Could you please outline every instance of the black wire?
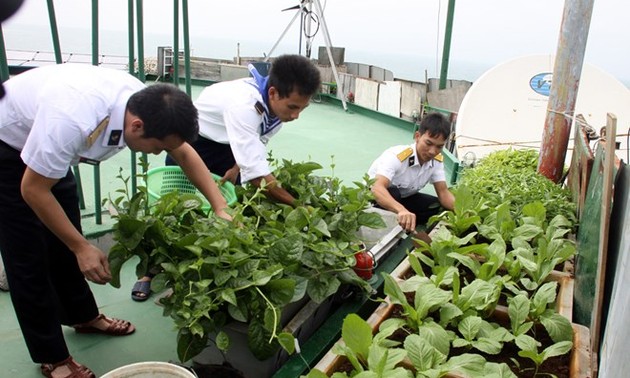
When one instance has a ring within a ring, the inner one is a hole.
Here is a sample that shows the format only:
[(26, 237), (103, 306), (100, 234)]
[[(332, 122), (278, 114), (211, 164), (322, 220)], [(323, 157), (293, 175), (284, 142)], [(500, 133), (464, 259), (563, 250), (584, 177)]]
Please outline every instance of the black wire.
[(304, 11), (303, 18), (304, 19), (307, 17), (313, 17), (313, 21), (315, 22), (316, 26), (316, 28), (314, 32), (310, 35), (308, 35), (306, 31), (306, 27), (307, 23), (305, 22), (304, 21), (303, 27), (303, 31), (306, 38), (313, 38), (318, 32), (320, 28), (320, 24), (319, 17), (317, 14), (311, 11)]

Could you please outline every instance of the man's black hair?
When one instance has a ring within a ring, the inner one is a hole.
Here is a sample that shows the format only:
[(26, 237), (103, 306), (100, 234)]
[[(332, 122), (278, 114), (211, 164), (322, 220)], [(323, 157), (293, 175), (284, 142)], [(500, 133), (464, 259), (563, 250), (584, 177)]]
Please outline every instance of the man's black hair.
[(175, 135), (190, 143), (197, 139), (199, 130), (198, 119), (198, 113), (189, 96), (175, 86), (168, 84), (153, 84), (134, 94), (128, 99), (127, 109), (133, 114), (139, 117), (144, 123), (144, 138), (152, 138), (163, 139), (171, 135)]
[(418, 127), (418, 131), (421, 135), (428, 132), (431, 137), (435, 137), (442, 136), (445, 140), (449, 138), (451, 131), (451, 127), (450, 123), (446, 117), (440, 113), (435, 112), (427, 114), (423, 117)]
[(268, 87), (275, 87), (281, 98), (287, 98), (295, 89), (302, 96), (312, 96), (320, 89), (321, 85), (320, 73), (317, 67), (307, 58), (299, 55), (281, 55), (273, 61), (270, 69)]

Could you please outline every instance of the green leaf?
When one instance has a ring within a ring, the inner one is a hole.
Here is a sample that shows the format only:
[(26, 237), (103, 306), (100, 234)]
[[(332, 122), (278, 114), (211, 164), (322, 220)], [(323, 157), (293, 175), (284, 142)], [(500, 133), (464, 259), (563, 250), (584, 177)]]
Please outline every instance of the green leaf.
[(563, 355), (567, 353), (572, 349), (573, 345), (572, 341), (562, 341), (552, 345), (548, 347), (542, 352), (544, 361), (545, 360), (552, 357)]
[(410, 360), (415, 368), (419, 371), (426, 371), (446, 361), (446, 355), (441, 353), (427, 342), (419, 335), (412, 334), (407, 337), (404, 342), (404, 346)]
[(529, 313), (530, 302), (528, 298), (523, 295), (518, 295), (513, 297), (508, 306), (508, 313), (510, 320), (513, 333), (517, 336), (519, 335), (517, 331), (520, 325), (524, 323)]
[(502, 344), (496, 340), (491, 339), (483, 337), (484, 338), (480, 338), (472, 343), (473, 347), (487, 354), (494, 355), (499, 354), (502, 349)]
[(557, 288), (558, 284), (554, 281), (543, 284), (537, 289), (532, 299), (532, 303), (534, 314), (533, 314), (536, 318), (546, 310), (547, 305), (551, 303), (555, 303)]
[(477, 316), (468, 316), (461, 321), (458, 325), (459, 332), (463, 335), (465, 339), (471, 341), (476, 337), (479, 332), (481, 325), (482, 319)]
[(295, 337), (291, 334), (287, 332), (283, 332), (278, 335), (278, 339), (279, 343), (284, 350), (289, 354), (293, 354), (295, 351)]
[(340, 283), (338, 279), (332, 275), (326, 274), (322, 274), (318, 277), (312, 278), (308, 280), (307, 293), (311, 299), (317, 303), (321, 303), (327, 298), (332, 295), (336, 293), (340, 285)]
[(276, 241), (269, 249), (269, 256), (272, 261), (276, 263), (289, 264), (300, 261), (302, 257), (303, 247), (302, 237), (296, 233)]
[(177, 354), (180, 361), (185, 362), (189, 360), (203, 351), (207, 344), (207, 338), (195, 336), (191, 334), (185, 329), (180, 329), (177, 336)]
[(223, 331), (219, 331), (217, 334), (215, 339), (215, 343), (218, 349), (224, 352), (227, 351), (230, 345), (230, 339), (228, 335)]
[(474, 354), (464, 354), (452, 357), (447, 362), (444, 367), (447, 371), (454, 372), (462, 374), (466, 376), (481, 376), (484, 370), (485, 365), (486, 361), (482, 356)]
[(288, 279), (281, 279), (271, 280), (265, 287), (265, 291), (268, 292), (268, 296), (270, 301), (279, 306), (283, 306), (289, 303), (292, 299), (294, 295), (296, 284), (295, 280), (286, 278)]
[(372, 330), (365, 320), (364, 320), (355, 314), (349, 314), (344, 319), (342, 327), (342, 337), (346, 345), (354, 352), (366, 361), (369, 352), (369, 348), (372, 343)]
[(306, 378), (328, 378), (328, 376), (324, 373), (317, 369), (311, 369), (306, 376)]
[(234, 290), (233, 290), (229, 288), (226, 288), (220, 291), (220, 297), (225, 301), (235, 306), (237, 305), (237, 299)]
[(532, 337), (528, 335), (522, 334), (516, 337), (515, 342), (516, 344), (521, 350), (526, 351), (530, 351), (536, 353), (537, 353), (538, 347), (540, 346), (540, 342), (537, 341)]
[(540, 321), (543, 325), (549, 334), (551, 338), (554, 342), (568, 341), (572, 341), (573, 337), (573, 331), (571, 323), (567, 318), (561, 315), (550, 309), (543, 313), (540, 318)]
[(382, 217), (379, 213), (373, 212), (363, 212), (358, 215), (358, 221), (359, 225), (374, 229), (387, 227)]
[(255, 319), (252, 319), (249, 324), (248, 329), (248, 346), (254, 356), (261, 361), (263, 361), (276, 353), (279, 347), (278, 341), (274, 340), (270, 343), (271, 332), (264, 327), (263, 323)]

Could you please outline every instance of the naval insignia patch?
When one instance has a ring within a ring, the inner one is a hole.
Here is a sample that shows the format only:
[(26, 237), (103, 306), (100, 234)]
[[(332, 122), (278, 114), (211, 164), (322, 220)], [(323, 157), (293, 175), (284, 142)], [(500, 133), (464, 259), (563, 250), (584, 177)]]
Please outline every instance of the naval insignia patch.
[(413, 149), (410, 147), (407, 148), (397, 154), (397, 158), (402, 162), (403, 161), (413, 154)]
[(107, 144), (109, 146), (118, 146), (119, 144), (122, 133), (122, 130), (112, 130), (109, 136), (109, 138)]

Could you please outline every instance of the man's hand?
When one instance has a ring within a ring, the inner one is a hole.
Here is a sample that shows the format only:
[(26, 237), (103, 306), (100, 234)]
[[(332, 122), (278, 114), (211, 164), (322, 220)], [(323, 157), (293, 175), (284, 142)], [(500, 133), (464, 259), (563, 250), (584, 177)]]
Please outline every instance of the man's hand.
[(85, 247), (75, 253), (81, 271), (88, 280), (98, 284), (105, 284), (111, 280), (111, 274), (107, 257), (100, 249), (88, 243)]
[(404, 209), (397, 213), (397, 219), (399, 224), (405, 231), (410, 232), (415, 231), (416, 223), (416, 215), (408, 210)]
[(222, 178), (221, 177), (220, 184), (226, 183), (224, 182), (229, 181), (234, 184), (236, 183), (236, 180), (240, 172), (240, 170), (239, 166), (235, 164), (233, 167), (227, 170)]
[(217, 216), (229, 221), (232, 221), (233, 218), (232, 218), (230, 214), (229, 214), (223, 209), (220, 210), (215, 212), (215, 213)]

